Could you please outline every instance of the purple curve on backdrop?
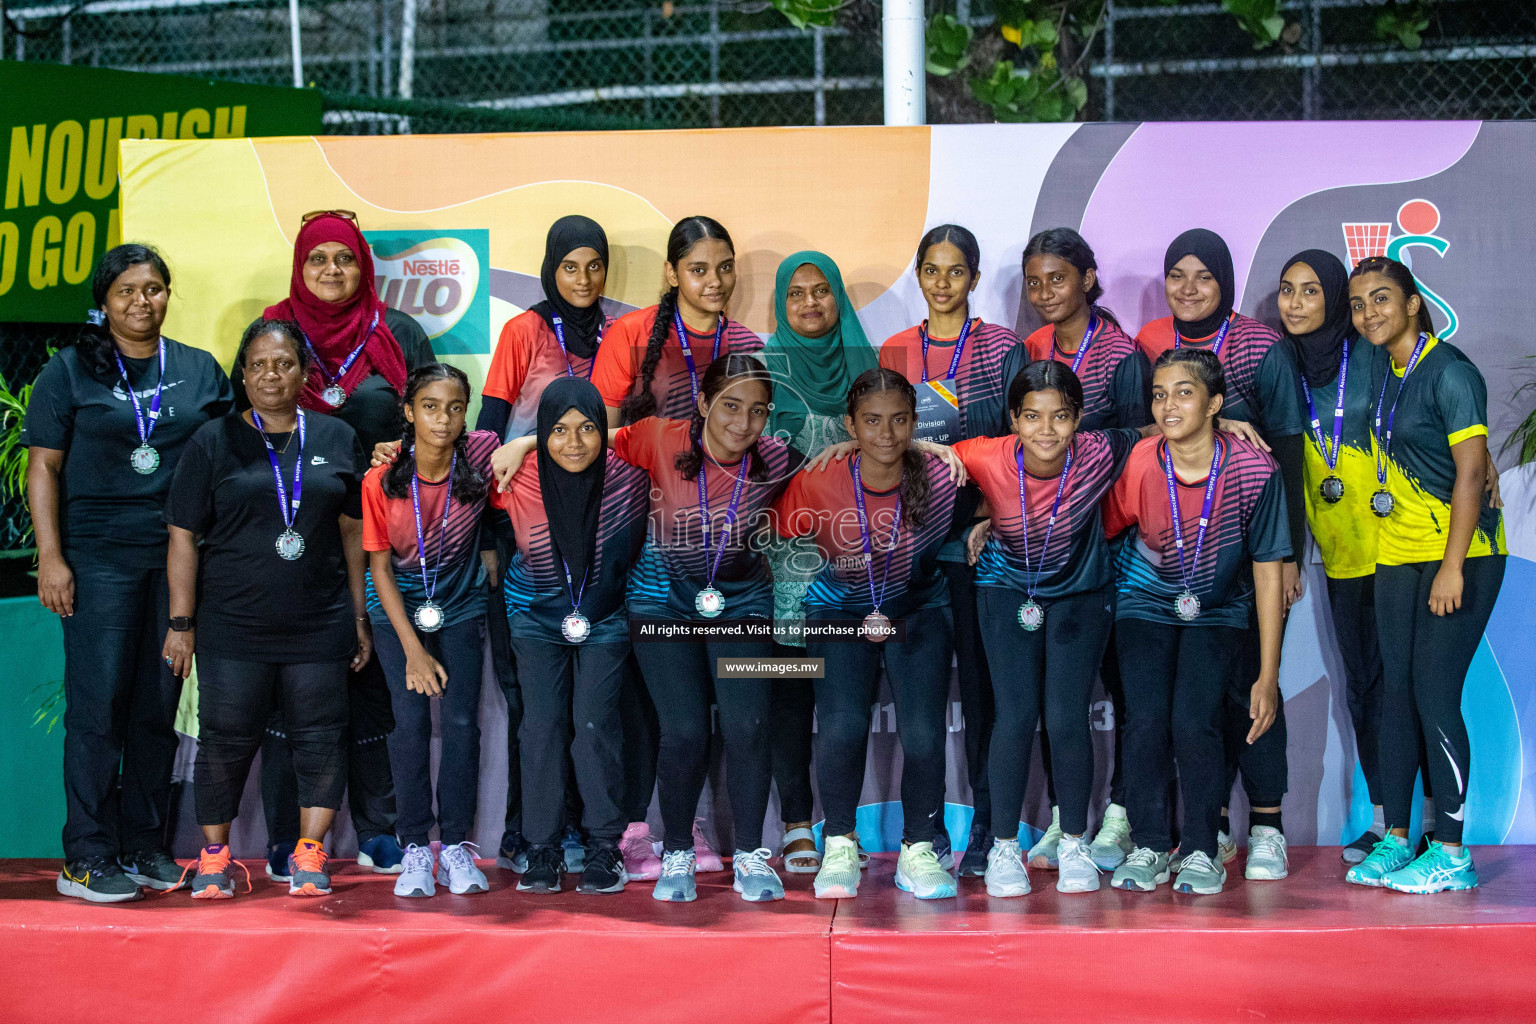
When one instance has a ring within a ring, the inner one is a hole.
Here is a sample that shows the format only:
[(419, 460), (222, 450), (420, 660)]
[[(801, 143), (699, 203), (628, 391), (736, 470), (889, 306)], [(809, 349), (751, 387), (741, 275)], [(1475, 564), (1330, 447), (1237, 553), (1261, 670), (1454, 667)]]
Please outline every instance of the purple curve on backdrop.
[(1084, 213), (1081, 232), (1098, 253), (1106, 305), (1118, 312), (1129, 330), (1167, 314), (1160, 281), (1162, 258), (1169, 242), (1185, 229), (1204, 226), (1221, 234), (1231, 248), (1238, 291), (1247, 281), (1252, 257), (1271, 219), (1298, 199), (1317, 191), (1352, 185), (1413, 180), (1438, 173), (1458, 161), (1476, 140), (1480, 122), (1411, 122), (1158, 123), (1141, 125), (1105, 170)]

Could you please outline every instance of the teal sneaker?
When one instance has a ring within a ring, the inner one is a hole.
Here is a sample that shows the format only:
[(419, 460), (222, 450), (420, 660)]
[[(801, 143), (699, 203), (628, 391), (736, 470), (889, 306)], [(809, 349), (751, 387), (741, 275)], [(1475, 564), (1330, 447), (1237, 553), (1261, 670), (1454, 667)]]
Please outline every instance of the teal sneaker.
[(1174, 890), (1179, 893), (1193, 895), (1216, 895), (1222, 891), (1227, 875), (1224, 864), (1202, 851), (1196, 850), (1184, 858), (1174, 882)]
[(844, 836), (828, 836), (825, 840), (825, 847), (822, 862), (814, 880), (814, 895), (820, 899), (856, 898), (861, 875), (857, 842)]
[(957, 894), (956, 881), (940, 862), (931, 842), (921, 842), (913, 844), (903, 843), (896, 868), (895, 882), (898, 888), (921, 899), (954, 898)]
[(1348, 870), (1344, 879), (1350, 883), (1381, 888), (1385, 876), (1408, 865), (1412, 859), (1411, 850), (1406, 839), (1389, 834), (1375, 844), (1371, 852), (1365, 859)]
[(692, 849), (679, 851), (665, 851), (662, 856), (662, 865), (652, 895), (655, 900), (669, 902), (690, 902), (697, 898), (695, 877), (696, 867), (696, 858)]
[(1143, 847), (1135, 847), (1122, 864), (1113, 873), (1111, 883), (1113, 888), (1129, 891), (1152, 892), (1160, 885), (1168, 882), (1170, 878), (1170, 855)]
[(1416, 894), (1430, 894), (1453, 890), (1465, 890), (1477, 887), (1479, 882), (1469, 849), (1463, 846), (1459, 857), (1450, 853), (1441, 842), (1431, 842), (1427, 851), (1405, 866), (1386, 874), (1380, 881), (1383, 886), (1395, 891)]
[(768, 902), (785, 899), (783, 885), (777, 874), (767, 861), (773, 852), (767, 848), (759, 848), (751, 851), (739, 850), (734, 851), (732, 861), (734, 877), (733, 888), (746, 902)]

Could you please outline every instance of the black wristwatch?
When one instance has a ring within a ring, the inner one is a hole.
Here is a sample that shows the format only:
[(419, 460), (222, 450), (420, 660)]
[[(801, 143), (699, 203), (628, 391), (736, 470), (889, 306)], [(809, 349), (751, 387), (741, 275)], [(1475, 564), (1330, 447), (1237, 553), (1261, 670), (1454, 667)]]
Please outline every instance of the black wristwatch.
[(187, 616), (172, 616), (169, 620), (169, 626), (172, 631), (177, 632), (187, 632), (193, 630), (195, 618)]

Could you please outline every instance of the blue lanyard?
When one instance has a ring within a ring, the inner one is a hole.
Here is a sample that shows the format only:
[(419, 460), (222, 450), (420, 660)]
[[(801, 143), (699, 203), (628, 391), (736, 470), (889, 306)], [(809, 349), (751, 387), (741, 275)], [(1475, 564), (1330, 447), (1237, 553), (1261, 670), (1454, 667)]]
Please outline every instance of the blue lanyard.
[(292, 529), (301, 500), (303, 457), (306, 437), (305, 414), (301, 408), (297, 412), (297, 426), (299, 445), (292, 486), (291, 499), (284, 486), (277, 453), (264, 429), (259, 414), (252, 408), (251, 413), (254, 425), (262, 435), (276, 483), (276, 490), (285, 529)]
[(1029, 562), (1028, 507), (1026, 491), (1026, 474), (1021, 442), (1016, 448), (1016, 462), (1020, 504), (1023, 556), (1025, 574), (1029, 581), (1027, 585), (1027, 595), (1032, 601), (1044, 570), (1044, 566), (1052, 533), (1057, 519), (1072, 461), (1072, 451), (1068, 449), (1049, 516), (1039, 560), (1032, 573)]
[[(968, 317), (963, 324), (955, 346), (949, 366), (944, 378), (946, 380), (954, 380), (959, 366), (966, 341), (974, 323), (979, 322), (979, 318), (975, 322)], [(927, 365), (927, 358), (930, 342), (927, 332), (927, 320), (919, 326), (922, 360), (922, 383), (927, 384), (929, 380)]]
[[(1167, 444), (1163, 442), (1161, 446), (1180, 569), (1180, 577), (1186, 591), (1193, 591), (1192, 574), (1187, 570), (1184, 552), (1185, 544), (1181, 513), (1179, 508), (1172, 456)], [(1219, 473), (1223, 457), (1222, 441), (1219, 436), (1214, 439), (1214, 453), (1204, 494), (1192, 560), (1196, 571), (1212, 511)]]
[(303, 334), (305, 344), (327, 386), (338, 386), (364, 350), (377, 326), (380, 316), (376, 309), (361, 343), (347, 356), (333, 376), (327, 371), (323, 362), (307, 335)]
[(883, 603), (889, 579), (889, 571), (900, 528), (902, 504), (899, 485), (896, 500), (893, 520), (885, 548), (885, 554), (878, 597), (875, 588), (873, 568), (873, 548), (864, 495), (864, 488), (860, 474), (861, 456), (856, 454), (852, 462), (851, 471), (861, 532), (861, 544), (872, 606), (877, 613)]
[[(1070, 365), (1073, 374), (1077, 375), (1080, 366), (1098, 329), (1101, 325), (1096, 316), (1090, 314), (1089, 320), (1085, 329), (1083, 337), (1076, 352), (1073, 356)], [(1055, 340), (1054, 330), (1052, 336), (1052, 346), (1054, 351), (1059, 352)]]
[[(680, 312), (676, 307), (673, 313), (674, 325), (684, 357), (690, 378), (690, 384), (693, 402), (697, 404), (699, 393), (699, 380), (688, 337), (688, 333)], [(718, 358), (727, 319), (721, 314), (718, 320), (712, 350), (711, 361)]]
[[(1227, 317), (1220, 326), (1210, 347), (1211, 351), (1219, 357), (1222, 346), (1236, 315), (1235, 311)], [(1175, 327), (1174, 334), (1174, 348), (1180, 348), (1183, 344), (1183, 340)]]
[[(569, 352), (563, 334), (563, 321), (561, 317), (555, 315), (551, 321), (553, 329), (565, 360), (566, 369), (569, 377), (575, 377), (576, 375), (571, 365)], [(595, 356), (590, 362), (584, 378), (590, 381), (595, 364)], [(597, 337), (597, 344), (601, 345), (602, 333), (600, 328)]]
[(1383, 381), (1375, 411), (1374, 424), (1375, 435), (1379, 443), (1376, 455), (1376, 470), (1379, 484), (1385, 487), (1396, 409), (1401, 395), (1406, 386), (1409, 376), (1422, 356), (1427, 343), (1427, 335), (1421, 333), (1404, 371), (1387, 419), (1387, 426), (1384, 438), (1381, 430), (1382, 422), (1382, 411), (1387, 383), (1393, 375), (1389, 366)]
[[(456, 449), (451, 458), (449, 472), (445, 485), (444, 509), (437, 550), (438, 560), (429, 575), (425, 552), (424, 534), (419, 497), (419, 480), (413, 464), (411, 479), (411, 488), (419, 562), (422, 570), (423, 584), (428, 602), (432, 602), (437, 581), (442, 565), (442, 551), (452, 504), (452, 483), (457, 457)], [(414, 448), (411, 456), (414, 463)]]
[(141, 440), (141, 445), (146, 445), (160, 415), (165, 373), (166, 346), (162, 337), (159, 341), (159, 378), (150, 405), (147, 416), (145, 416), (138, 397), (129, 379), (126, 367), (114, 344), (114, 358), (134, 409), (135, 425)]
[(706, 586), (711, 588), (727, 545), (731, 530), (737, 518), (737, 511), (747, 477), (750, 457), (750, 451), (742, 454), (740, 465), (717, 548), (712, 559), (709, 559), (713, 532), (709, 508), (708, 487), (706, 479), (709, 459), (707, 454), (699, 469), (697, 479), (701, 523), (706, 556), (708, 560)]
[(1335, 404), (1331, 447), (1325, 442), (1310, 386), (1306, 381), (1305, 374), (1301, 374), (1302, 389), (1307, 403), (1311, 426), (1315, 439), (1323, 452), (1328, 470), (1334, 470), (1340, 458), (1341, 450), (1342, 427), (1344, 419), (1346, 387), (1350, 348), (1347, 338), (1343, 345), (1338, 381), (1338, 391)]
[(579, 589), (573, 590), (572, 583), (572, 576), (568, 564), (563, 556), (561, 560), (566, 582), (568, 594), (572, 603), (572, 613), (579, 612), (579, 607), (589, 578), (591, 565), (584, 574)]

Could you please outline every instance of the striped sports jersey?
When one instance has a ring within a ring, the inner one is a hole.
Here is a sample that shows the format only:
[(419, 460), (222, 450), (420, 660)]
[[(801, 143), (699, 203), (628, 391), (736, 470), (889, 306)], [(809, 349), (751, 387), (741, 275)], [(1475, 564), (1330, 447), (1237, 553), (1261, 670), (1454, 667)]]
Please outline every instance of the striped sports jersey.
[[(1114, 484), (1140, 437), (1138, 430), (1118, 429), (1101, 432), (1078, 432), (1072, 442), (1072, 463), (1064, 486), (1059, 477), (1039, 478), (1026, 473), (1025, 490), (1028, 503), (1028, 573), (1025, 569), (1024, 529), (1020, 506), (1016, 455), (1019, 443), (1015, 436), (965, 440), (953, 447), (992, 508), (992, 530), (977, 563), (976, 585), (1025, 591), (1038, 572), (1037, 596), (1051, 598), (1094, 591), (1108, 585), (1113, 577), (1112, 561), (1101, 518), (1101, 501)], [(1063, 493), (1048, 549), (1044, 548), (1048, 521), (1059, 485)]]
[[(1177, 483), (1178, 522), (1185, 541), (1184, 556), (1192, 590), (1201, 603), (1201, 614), (1190, 625), (1248, 628), (1254, 593), (1252, 562), (1279, 561), (1290, 554), (1283, 485), (1277, 466), (1266, 452), (1234, 435), (1218, 432), (1224, 451), (1209, 526), (1198, 562), (1193, 555), (1207, 479)], [(1150, 436), (1136, 445), (1119, 480), (1106, 496), (1104, 510), (1106, 535), (1113, 537), (1131, 530), (1119, 549), (1116, 563), (1117, 619), (1137, 619), (1175, 625), (1186, 625), (1176, 614), (1175, 600), (1185, 588), (1176, 546), (1175, 519), (1170, 508), (1164, 467), (1163, 438)]]
[[(1006, 389), (1012, 374), (1029, 359), (1018, 337), (1006, 327), (977, 320), (968, 336), (955, 377), (962, 437), (994, 436), (1009, 431), (1006, 413)], [(887, 339), (880, 348), (878, 365), (902, 373), (915, 387), (923, 380), (923, 353), (919, 326), (913, 326)], [(953, 355), (956, 338), (942, 339), (931, 337), (927, 357), (928, 381), (943, 381)]]
[[(530, 310), (513, 317), (503, 327), (495, 349), (482, 391), (485, 396), (508, 402), (511, 408), (503, 441), (534, 433), (537, 425), (537, 406), (544, 387), (551, 381), (567, 374), (567, 367), (578, 376), (590, 378), (594, 359), (584, 359), (573, 354), (568, 359), (561, 349), (553, 329), (539, 314)], [(603, 329), (604, 336), (614, 321), (608, 318)]]
[[(614, 321), (604, 333), (591, 379), (608, 407), (619, 408), (630, 394), (639, 392), (643, 383), (641, 372), (649, 338), (659, 307), (653, 306), (626, 314)], [(669, 331), (651, 385), (657, 403), (654, 415), (668, 419), (690, 419), (694, 405), (687, 364), (674, 326)], [(740, 323), (727, 319), (718, 354), (723, 356), (729, 353), (759, 354), (764, 346), (762, 338)], [(713, 358), (714, 332), (698, 333), (685, 326), (697, 375), (700, 380)]]
[(492, 504), (508, 512), (516, 543), (502, 589), (512, 635), (566, 644), (560, 624), (572, 610), (572, 596), (580, 595), (579, 611), (588, 618), (592, 631), (585, 643), (608, 643), (628, 640), (625, 600), (628, 577), (645, 537), (650, 485), (646, 472), (626, 463), (610, 450), (607, 457), (602, 500), (593, 555), (586, 582), (573, 578), (568, 592), (564, 569), (550, 542), (548, 521), (535, 458), (524, 459), (506, 492), (493, 493)]
[[(1140, 427), (1151, 422), (1151, 382), (1150, 363), (1145, 352), (1115, 323), (1098, 318), (1093, 339), (1076, 372), (1085, 394), (1082, 416), (1078, 429), (1083, 431), (1098, 430), (1110, 427)], [(1029, 335), (1025, 342), (1031, 360), (1055, 359), (1070, 367), (1077, 353), (1069, 354), (1060, 351), (1055, 344), (1055, 326), (1049, 323)]]
[[(1219, 417), (1252, 423), (1268, 439), (1302, 434), (1307, 427), (1296, 384), (1298, 367), (1291, 343), (1257, 320), (1236, 313), (1219, 354), (1225, 376), (1226, 393)], [(1164, 352), (1174, 347), (1175, 329), (1172, 316), (1148, 322), (1135, 338), (1153, 363)], [(1203, 339), (1182, 338), (1181, 345), (1208, 349), (1215, 340), (1215, 333)]]

